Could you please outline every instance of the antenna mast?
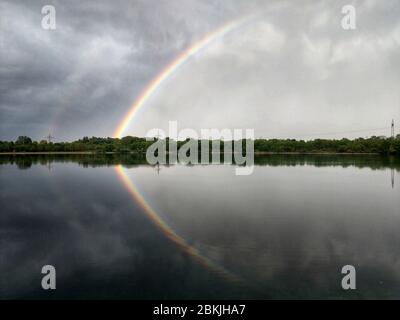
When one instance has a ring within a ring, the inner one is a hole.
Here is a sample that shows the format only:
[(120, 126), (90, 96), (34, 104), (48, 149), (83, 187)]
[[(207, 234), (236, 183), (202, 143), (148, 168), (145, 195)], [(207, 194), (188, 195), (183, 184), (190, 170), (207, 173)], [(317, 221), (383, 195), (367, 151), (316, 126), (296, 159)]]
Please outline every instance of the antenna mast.
[(51, 140), (55, 137), (51, 136), (50, 132), (49, 135), (45, 137), (47, 139), (48, 143), (51, 143)]
[(392, 119), (391, 128), (391, 137), (394, 138), (394, 119)]

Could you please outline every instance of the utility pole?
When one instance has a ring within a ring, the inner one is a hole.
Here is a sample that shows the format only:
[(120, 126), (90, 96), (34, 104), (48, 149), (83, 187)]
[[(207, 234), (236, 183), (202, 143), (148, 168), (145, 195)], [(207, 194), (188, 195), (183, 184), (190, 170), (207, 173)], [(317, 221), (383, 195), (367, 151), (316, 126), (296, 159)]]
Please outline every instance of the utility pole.
[[(158, 160), (156, 166), (157, 175), (159, 175), (160, 169), (160, 165)], [(157, 139), (157, 141), (159, 141), (161, 136), (159, 132), (159, 130), (157, 130), (157, 135), (155, 136)]]
[(394, 138), (394, 119), (392, 119), (391, 128), (391, 137)]
[(45, 137), (47, 139), (48, 143), (51, 143), (51, 141), (54, 137), (53, 138), (49, 132), (49, 135)]

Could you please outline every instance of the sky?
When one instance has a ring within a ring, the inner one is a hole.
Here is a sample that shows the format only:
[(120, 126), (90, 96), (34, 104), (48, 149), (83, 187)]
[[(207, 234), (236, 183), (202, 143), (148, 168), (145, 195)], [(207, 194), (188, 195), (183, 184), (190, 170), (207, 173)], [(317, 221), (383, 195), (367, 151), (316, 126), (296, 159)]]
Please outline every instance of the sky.
[[(245, 19), (246, 23), (215, 39), (187, 61), (162, 83), (145, 102), (124, 131), (124, 135), (145, 136), (150, 129), (159, 128), (167, 130), (169, 121), (177, 121), (179, 129), (190, 128), (198, 132), (202, 129), (254, 129), (256, 137), (309, 139), (316, 138), (350, 138), (390, 134), (390, 123), (393, 118), (400, 128), (400, 2), (396, 0), (335, 1), (199, 0), (115, 0), (111, 1), (1, 0), (0, 8), (0, 140), (14, 140), (21, 134), (39, 141), (50, 133), (58, 141), (68, 141), (87, 136), (111, 137), (131, 106), (150, 82), (188, 47), (229, 22)], [(342, 29), (342, 7), (349, 4), (356, 8), (356, 30)], [(56, 10), (56, 30), (42, 29), (43, 5), (53, 5)]]

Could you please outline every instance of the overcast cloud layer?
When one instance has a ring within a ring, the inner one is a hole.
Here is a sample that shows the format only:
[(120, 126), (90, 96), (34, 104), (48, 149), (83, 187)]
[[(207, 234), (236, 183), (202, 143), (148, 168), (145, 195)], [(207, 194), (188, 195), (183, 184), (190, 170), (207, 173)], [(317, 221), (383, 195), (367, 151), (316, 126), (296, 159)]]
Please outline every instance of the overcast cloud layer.
[[(207, 1), (176, 0), (104, 1), (4, 1), (0, 3), (1, 16), (0, 113), (0, 139), (14, 139), (19, 135), (28, 135), (35, 139), (41, 139), (50, 132), (59, 140), (70, 140), (85, 136), (111, 136), (124, 115), (145, 86), (176, 56), (189, 45), (225, 23), (247, 15), (259, 14), (248, 23), (214, 42), (176, 72), (148, 101), (124, 134), (143, 136), (151, 127), (167, 128), (169, 120), (177, 120), (180, 128), (254, 128), (256, 136), (301, 138), (388, 135), (390, 122), (393, 117), (400, 125), (400, 4), (399, 0), (333, 1), (251, 1), (247, 0)], [(353, 3), (357, 11), (357, 29), (348, 31), (341, 29), (342, 5)], [(57, 29), (52, 31), (41, 29), (42, 5), (51, 4), (56, 7)], [(388, 130), (352, 131), (383, 128)]]

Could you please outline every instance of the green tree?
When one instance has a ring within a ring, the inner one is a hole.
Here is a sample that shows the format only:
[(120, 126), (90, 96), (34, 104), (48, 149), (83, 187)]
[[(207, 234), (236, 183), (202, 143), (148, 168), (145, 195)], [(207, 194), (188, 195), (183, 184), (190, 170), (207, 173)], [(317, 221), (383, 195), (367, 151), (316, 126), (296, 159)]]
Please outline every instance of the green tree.
[(26, 136), (19, 136), (16, 141), (16, 144), (19, 145), (27, 145), (32, 144), (32, 141), (30, 137)]

